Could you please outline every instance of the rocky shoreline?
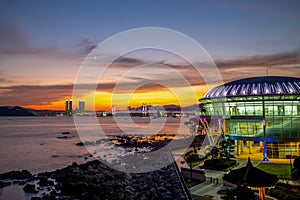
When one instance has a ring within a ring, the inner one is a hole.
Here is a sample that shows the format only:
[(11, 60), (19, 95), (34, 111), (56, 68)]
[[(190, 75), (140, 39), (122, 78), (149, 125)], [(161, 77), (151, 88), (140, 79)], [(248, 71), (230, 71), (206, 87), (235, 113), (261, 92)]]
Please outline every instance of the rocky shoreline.
[[(110, 140), (115, 146), (124, 148), (128, 152), (134, 152), (134, 154), (126, 155), (110, 164), (104, 160), (102, 163), (100, 158), (81, 164), (74, 163), (64, 168), (53, 171), (33, 174), (26, 170), (18, 171), (11, 171), (6, 173), (0, 174), (0, 188), (11, 187), (17, 186), (22, 187), (24, 192), (33, 200), (72, 199), (94, 200), (103, 199), (138, 199), (136, 200), (150, 199), (154, 200), (159, 199), (187, 199), (187, 194), (175, 163), (169, 162), (169, 164), (158, 170), (140, 173), (129, 173), (130, 170), (125, 170), (130, 168), (139, 166), (139, 160), (144, 161), (144, 155), (137, 155), (143, 153), (146, 148), (147, 152), (156, 151), (165, 146), (173, 139), (174, 135), (157, 135), (152, 137), (140, 136), (112, 136), (107, 140), (98, 140), (94, 142), (84, 142), (76, 143), (77, 146), (96, 146), (102, 143), (106, 143)], [(158, 163), (164, 163), (166, 159), (170, 159), (169, 153), (164, 154), (154, 158)], [(123, 161), (133, 160), (136, 166), (126, 165)], [(117, 166), (121, 165), (125, 169), (119, 172), (117, 168), (108, 166)], [(153, 163), (150, 158), (146, 163)], [(62, 133), (62, 135), (68, 135), (68, 133)], [(159, 161), (159, 157), (164, 160)], [(142, 165), (145, 166), (143, 161)]]
[(91, 200), (95, 199), (154, 199), (186, 199), (186, 197), (179, 178), (176, 172), (175, 165), (171, 164), (159, 170), (145, 173), (128, 174), (120, 171), (115, 170), (97, 160), (93, 160), (79, 165), (75, 162), (67, 167), (50, 172), (41, 173), (34, 175), (27, 170), (6, 172), (8, 173), (0, 174), (0, 188), (1, 188), (11, 185), (23, 185), (23, 192), (32, 193), (31, 200), (36, 200), (41, 199), (45, 200), (54, 199), (87, 199)]

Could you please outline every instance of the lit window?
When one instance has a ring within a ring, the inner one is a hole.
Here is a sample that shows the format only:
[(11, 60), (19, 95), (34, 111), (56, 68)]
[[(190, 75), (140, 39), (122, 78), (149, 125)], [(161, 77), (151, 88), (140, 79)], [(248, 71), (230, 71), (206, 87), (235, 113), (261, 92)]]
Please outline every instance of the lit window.
[(276, 83), (276, 92), (277, 94), (281, 94), (283, 90), (282, 89), (281, 85), (277, 82)]
[(286, 84), (285, 82), (282, 83), (283, 89), (284, 89), (286, 93), (290, 93), (289, 89)]
[(236, 86), (235, 84), (231, 90), (230, 95), (233, 95), (233, 97), (236, 93)]
[(241, 92), (241, 95), (246, 95), (246, 84), (243, 84), (241, 90), (240, 94)]
[(253, 83), (252, 86), (252, 94), (256, 95), (257, 93), (257, 88), (256, 84)]
[(287, 86), (289, 89), (289, 93), (294, 93), (295, 91), (294, 87), (293, 86), (289, 81)]
[(275, 94), (273, 93), (276, 93), (276, 89), (274, 85), (272, 84), (270, 85), (271, 93)]
[(224, 90), (223, 95), (226, 96), (227, 96), (229, 91), (231, 90), (232, 86), (231, 84), (228, 88), (228, 85)]
[(258, 83), (257, 86), (257, 91), (260, 95), (262, 92), (262, 88), (261, 83)]
[(216, 97), (222, 97), (222, 95), (221, 94), (224, 88), (224, 86), (220, 86), (222, 87), (219, 87), (216, 91), (214, 95)]
[(266, 83), (264, 83), (263, 86), (264, 90), (263, 90), (265, 94), (269, 94), (270, 92), (270, 88), (268, 84)]
[(293, 82), (294, 87), (298, 90), (298, 94), (300, 91), (300, 85), (299, 87), (300, 83)]

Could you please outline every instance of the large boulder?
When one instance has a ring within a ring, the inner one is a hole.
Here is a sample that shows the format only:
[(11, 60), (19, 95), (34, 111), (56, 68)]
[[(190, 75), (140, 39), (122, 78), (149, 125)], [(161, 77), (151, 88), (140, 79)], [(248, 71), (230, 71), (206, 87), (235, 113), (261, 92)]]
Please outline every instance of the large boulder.
[(10, 179), (28, 179), (33, 177), (33, 175), (27, 170), (24, 170), (20, 171), (12, 171), (0, 174), (0, 178), (1, 180)]
[(30, 193), (34, 193), (35, 191), (35, 185), (30, 184), (26, 184), (23, 188), (24, 191)]

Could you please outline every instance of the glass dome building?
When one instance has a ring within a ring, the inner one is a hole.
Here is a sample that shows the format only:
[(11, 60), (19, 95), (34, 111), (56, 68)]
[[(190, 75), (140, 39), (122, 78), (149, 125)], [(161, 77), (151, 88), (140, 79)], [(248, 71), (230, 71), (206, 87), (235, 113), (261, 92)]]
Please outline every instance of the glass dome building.
[(225, 134), (229, 135), (236, 143), (236, 153), (239, 154), (243, 149), (246, 142), (248, 146), (251, 154), (252, 144), (260, 145), (263, 153), (264, 159), (271, 158), (292, 158), (300, 155), (300, 78), (275, 76), (266, 76), (262, 77), (256, 77), (236, 80), (214, 88), (206, 93), (200, 100), (204, 105), (201, 111), (201, 117), (208, 119), (222, 119), (223, 127)]

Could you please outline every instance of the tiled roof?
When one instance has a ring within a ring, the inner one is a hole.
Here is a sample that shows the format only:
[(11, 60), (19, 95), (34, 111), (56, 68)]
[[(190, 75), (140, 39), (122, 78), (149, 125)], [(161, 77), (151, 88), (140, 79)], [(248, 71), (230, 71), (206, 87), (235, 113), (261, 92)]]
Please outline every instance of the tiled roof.
[(274, 187), (278, 180), (277, 175), (274, 175), (261, 170), (253, 166), (250, 160), (250, 158), (248, 158), (248, 162), (246, 166), (235, 170), (231, 170), (229, 174), (224, 174), (223, 179), (224, 180), (237, 185), (244, 185), (257, 188), (270, 187)]

